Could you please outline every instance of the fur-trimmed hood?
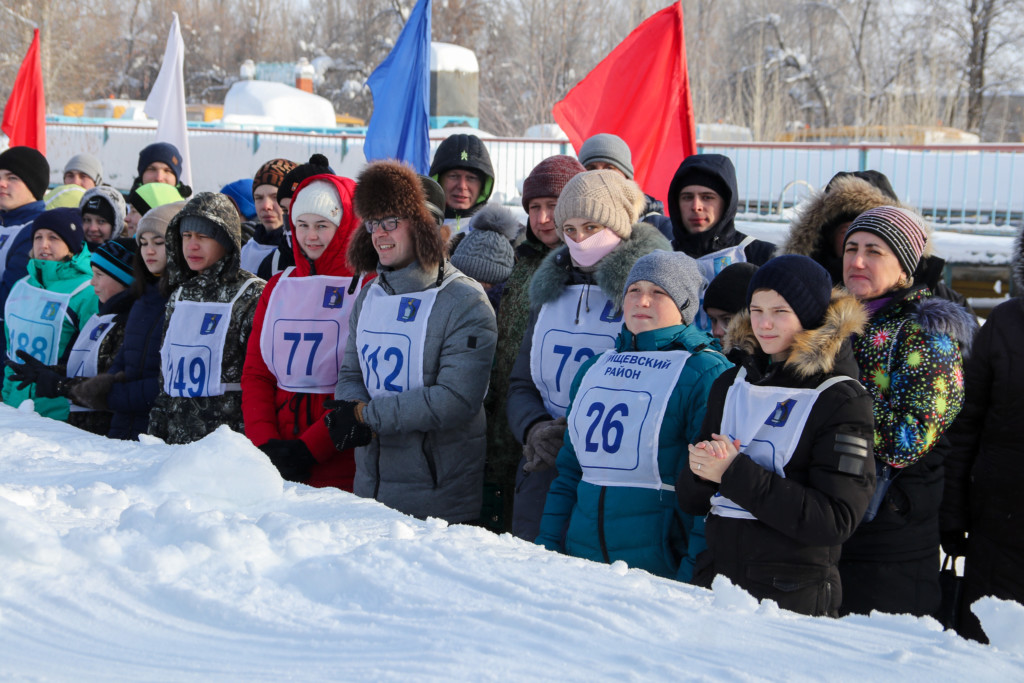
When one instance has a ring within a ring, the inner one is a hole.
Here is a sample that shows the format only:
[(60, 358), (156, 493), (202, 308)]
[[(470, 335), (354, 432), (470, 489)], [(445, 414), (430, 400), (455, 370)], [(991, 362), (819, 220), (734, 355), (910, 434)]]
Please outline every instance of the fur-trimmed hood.
[[(834, 255), (829, 234), (833, 227), (844, 222), (851, 221), (857, 216), (870, 209), (882, 206), (899, 206), (903, 208), (910, 208), (898, 202), (867, 181), (853, 175), (835, 178), (829, 191), (817, 192), (802, 204), (785, 240), (780, 250), (781, 254), (797, 254), (809, 256), (828, 269), (836, 285), (842, 281), (842, 259)], [(924, 256), (930, 255), (933, 249), (929, 224)]]
[(920, 299), (910, 314), (924, 331), (933, 334), (944, 334), (956, 341), (960, 346), (962, 355), (965, 359), (969, 355), (972, 342), (979, 327), (976, 317), (961, 305), (938, 296), (930, 295)]
[(588, 275), (572, 265), (568, 249), (564, 244), (554, 250), (545, 257), (530, 283), (530, 308), (537, 308), (558, 298), (567, 286), (591, 282), (598, 285), (602, 292), (614, 302), (617, 309), (621, 309), (624, 285), (633, 266), (640, 257), (655, 250), (672, 251), (671, 244), (656, 228), (646, 223), (638, 222), (633, 225), (630, 238), (622, 242), (598, 263), (594, 273)]
[[(391, 217), (407, 218), (411, 220), (417, 262), (425, 266), (441, 264), (445, 257), (445, 240), (426, 204), (426, 196), (419, 175), (410, 167), (397, 161), (380, 161), (368, 165), (359, 176), (353, 196), (355, 210), (361, 221)], [(372, 236), (363, 229), (355, 230), (350, 242), (347, 255), (349, 263), (355, 273), (371, 273), (376, 271), (379, 261), (377, 253), (373, 246)]]
[(1014, 242), (1014, 246), (1011, 270), (1011, 275), (1013, 279), (1013, 283), (1018, 296), (1024, 295), (1024, 228), (1017, 235)]
[(125, 226), (124, 221), (126, 213), (126, 203), (124, 197), (121, 192), (110, 186), (98, 185), (88, 190), (83, 194), (79, 204), (80, 210), (85, 208), (86, 204), (94, 197), (98, 197), (109, 205), (115, 217), (115, 221), (113, 225), (110, 239), (115, 239), (121, 235)]
[[(862, 333), (868, 320), (868, 315), (862, 304), (852, 295), (841, 288), (835, 288), (823, 322), (819, 327), (802, 331), (796, 335), (785, 367), (792, 370), (799, 378), (806, 378), (821, 374), (830, 374), (836, 371), (836, 366), (844, 345), (852, 335)], [(751, 357), (764, 357), (753, 331), (748, 308), (743, 310), (732, 319), (726, 333), (724, 349), (738, 348)], [(858, 374), (854, 366), (853, 377)], [(852, 358), (847, 346), (847, 354)]]

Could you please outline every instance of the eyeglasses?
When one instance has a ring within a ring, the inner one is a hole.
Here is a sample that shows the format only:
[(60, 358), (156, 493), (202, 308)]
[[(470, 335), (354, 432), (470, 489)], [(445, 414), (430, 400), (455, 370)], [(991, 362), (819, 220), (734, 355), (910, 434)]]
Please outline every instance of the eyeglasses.
[(382, 228), (385, 232), (391, 232), (397, 229), (402, 218), (396, 217), (390, 217), (377, 220), (364, 220), (364, 226), (367, 232), (372, 235), (378, 227)]

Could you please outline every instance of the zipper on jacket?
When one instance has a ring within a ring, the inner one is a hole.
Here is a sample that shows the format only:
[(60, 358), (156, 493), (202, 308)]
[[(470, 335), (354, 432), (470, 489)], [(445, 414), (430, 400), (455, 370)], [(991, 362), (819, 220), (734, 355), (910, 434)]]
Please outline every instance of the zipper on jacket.
[(598, 502), (598, 515), (597, 520), (599, 544), (603, 560), (607, 565), (611, 563), (606, 543), (604, 518), (605, 508), (605, 496), (607, 491), (607, 487), (601, 487)]

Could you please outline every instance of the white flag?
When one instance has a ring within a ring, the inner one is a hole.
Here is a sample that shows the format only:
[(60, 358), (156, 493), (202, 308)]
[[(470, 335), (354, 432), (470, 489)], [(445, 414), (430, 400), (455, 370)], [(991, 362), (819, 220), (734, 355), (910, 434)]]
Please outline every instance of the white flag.
[(192, 182), (187, 127), (187, 121), (183, 74), (184, 46), (180, 31), (177, 13), (173, 13), (173, 20), (160, 70), (145, 104), (144, 111), (147, 116), (158, 120), (157, 133), (157, 141), (175, 144), (182, 156), (182, 173), (179, 181), (190, 186)]

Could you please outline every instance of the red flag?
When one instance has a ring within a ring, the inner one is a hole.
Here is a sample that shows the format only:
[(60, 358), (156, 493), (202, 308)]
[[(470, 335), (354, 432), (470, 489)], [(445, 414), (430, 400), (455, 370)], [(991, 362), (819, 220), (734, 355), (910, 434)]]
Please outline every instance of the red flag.
[(39, 46), (39, 30), (35, 28), (33, 40), (20, 67), (12, 90), (5, 108), (1, 129), (10, 139), (10, 146), (29, 146), (46, 155), (45, 100)]
[(631, 149), (636, 182), (651, 195), (665, 202), (672, 176), (683, 159), (696, 152), (695, 126), (686, 63), (682, 4), (678, 2), (649, 17), (630, 34), (553, 108), (553, 115), (577, 151), (587, 138), (598, 133), (612, 133), (622, 138)]

